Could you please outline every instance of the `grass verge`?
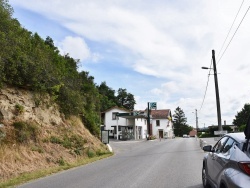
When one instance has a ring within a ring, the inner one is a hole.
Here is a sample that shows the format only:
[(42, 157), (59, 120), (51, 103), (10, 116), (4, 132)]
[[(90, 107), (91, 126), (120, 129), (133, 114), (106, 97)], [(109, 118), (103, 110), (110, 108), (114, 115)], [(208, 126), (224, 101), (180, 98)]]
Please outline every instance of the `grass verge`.
[(0, 188), (13, 187), (27, 182), (32, 180), (47, 176), (61, 171), (66, 170), (83, 165), (91, 163), (95, 161), (103, 159), (109, 157), (113, 155), (113, 153), (108, 153), (100, 156), (96, 156), (91, 158), (80, 159), (74, 163), (69, 164), (67, 163), (63, 165), (51, 168), (49, 168), (37, 171), (26, 173), (24, 173), (17, 177), (7, 180), (4, 182), (0, 182)]

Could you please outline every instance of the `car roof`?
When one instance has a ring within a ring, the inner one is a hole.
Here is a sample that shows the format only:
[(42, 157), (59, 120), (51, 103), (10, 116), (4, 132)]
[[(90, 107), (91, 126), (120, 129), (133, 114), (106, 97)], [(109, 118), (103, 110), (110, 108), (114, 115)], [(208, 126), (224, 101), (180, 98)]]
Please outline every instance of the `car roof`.
[(241, 143), (246, 141), (244, 132), (239, 132), (235, 133), (229, 133), (224, 136), (229, 136), (236, 140), (236, 141)]

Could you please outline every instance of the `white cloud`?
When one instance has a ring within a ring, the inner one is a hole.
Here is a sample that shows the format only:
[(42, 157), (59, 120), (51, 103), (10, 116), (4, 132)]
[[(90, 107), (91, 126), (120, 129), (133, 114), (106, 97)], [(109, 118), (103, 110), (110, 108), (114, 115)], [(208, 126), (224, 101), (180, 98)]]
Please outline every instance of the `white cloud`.
[(68, 54), (72, 57), (76, 59), (81, 59), (79, 60), (83, 61), (89, 58), (91, 54), (90, 50), (84, 40), (85, 39), (83, 39), (79, 37), (75, 37), (67, 36), (63, 41), (59, 42), (59, 48), (62, 54)]
[[(100, 0), (90, 1), (83, 0), (61, 1), (36, 0), (36, 4), (31, 0), (14, 1), (10, 0), (11, 3), (24, 7), (58, 23), (76, 35), (76, 37), (66, 36), (59, 46), (65, 53), (69, 53), (72, 57), (83, 60), (91, 59), (93, 61), (105, 61), (107, 52), (117, 57), (122, 67), (130, 68), (132, 74), (136, 71), (148, 81), (152, 76), (155, 82), (151, 88), (147, 86), (138, 84), (138, 90), (151, 91), (145, 92), (142, 97), (130, 90), (136, 97), (137, 102), (136, 109), (143, 108), (149, 100), (157, 101), (160, 108), (171, 108), (173, 112), (178, 105), (193, 120), (193, 111), (197, 109), (201, 124), (206, 123), (206, 125), (217, 123), (213, 74), (211, 75), (205, 101), (200, 112), (200, 109), (206, 87), (208, 70), (201, 70), (201, 66), (210, 66), (213, 48), (216, 52), (216, 60), (219, 60), (219, 51), (241, 3), (233, 0), (218, 0), (202, 1), (197, 0), (183, 1), (144, 1), (140, 0), (132, 2), (111, 0), (104, 1)], [(234, 116), (249, 100), (250, 87), (247, 83), (250, 78), (250, 70), (249, 63), (250, 55), (247, 51), (250, 41), (249, 35), (250, 29), (249, 23), (250, 17), (248, 13), (222, 59), (217, 65), (221, 104), (222, 120), (231, 123)], [(244, 4), (229, 38), (230, 39), (250, 4), (248, 0)], [(93, 43), (104, 47), (96, 53), (93, 47)], [(120, 82), (126, 83), (127, 78), (122, 78)], [(91, 45), (85, 42), (92, 41)], [(127, 82), (128, 87), (132, 84)]]

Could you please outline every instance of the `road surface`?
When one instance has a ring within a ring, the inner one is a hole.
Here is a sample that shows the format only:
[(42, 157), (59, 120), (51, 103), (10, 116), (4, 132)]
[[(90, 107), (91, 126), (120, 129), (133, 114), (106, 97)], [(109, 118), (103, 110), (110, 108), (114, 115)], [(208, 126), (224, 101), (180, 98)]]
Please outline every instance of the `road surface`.
[(65, 171), (19, 186), (21, 188), (142, 188), (196, 188), (202, 188), (202, 180), (201, 175), (202, 161), (204, 153), (200, 148), (199, 141), (194, 138), (177, 138), (172, 139), (149, 141), (111, 141), (110, 145), (114, 149), (115, 155), (109, 158), (105, 159), (86, 165)]

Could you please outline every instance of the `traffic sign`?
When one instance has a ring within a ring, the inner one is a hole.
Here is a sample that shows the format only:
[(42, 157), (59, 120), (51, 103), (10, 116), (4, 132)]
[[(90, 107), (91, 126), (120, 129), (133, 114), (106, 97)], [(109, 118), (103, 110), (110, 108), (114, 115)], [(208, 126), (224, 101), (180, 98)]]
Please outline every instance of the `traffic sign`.
[(214, 135), (222, 135), (227, 134), (227, 131), (214, 131)]
[(151, 102), (150, 105), (150, 109), (155, 109), (156, 111), (157, 107), (157, 103), (155, 102)]

